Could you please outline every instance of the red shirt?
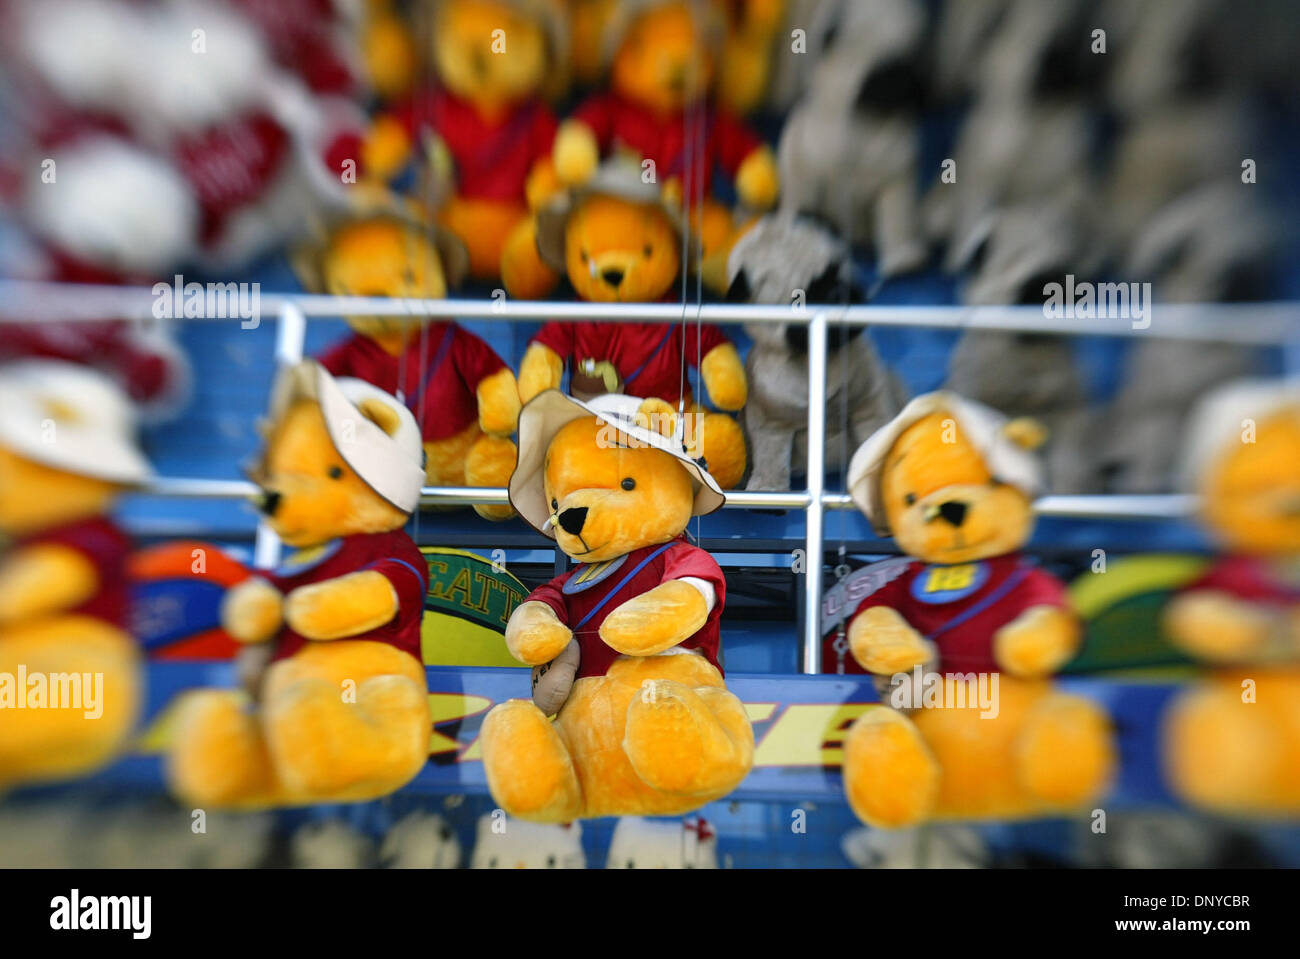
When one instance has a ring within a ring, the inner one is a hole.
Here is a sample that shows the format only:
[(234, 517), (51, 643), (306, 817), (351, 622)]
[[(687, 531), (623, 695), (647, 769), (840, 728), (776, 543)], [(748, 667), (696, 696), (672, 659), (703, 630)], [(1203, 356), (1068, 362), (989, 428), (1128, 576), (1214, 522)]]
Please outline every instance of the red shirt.
[[(427, 565), (422, 553), (405, 531), (400, 529), (384, 533), (353, 535), (336, 540), (316, 549), (305, 551), (276, 569), (258, 573), (285, 594), (301, 587), (368, 569), (379, 572), (391, 583), (398, 597), (398, 611), (391, 620), (371, 631), (345, 638), (386, 643), (406, 652), (422, 662), (421, 641), (421, 624), (428, 579)], [(311, 640), (295, 632), (286, 624), (278, 635), (273, 660), (290, 657)]]
[(610, 323), (588, 322), (578, 323), (552, 322), (544, 325), (531, 340), (549, 348), (566, 361), (598, 360), (611, 362), (615, 366), (626, 394), (643, 398), (655, 397), (674, 405), (684, 394), (691, 397), (691, 385), (688, 376), (683, 383), (683, 347), (687, 366), (698, 367), (702, 357), (728, 340), (715, 325), (703, 324), (697, 329), (664, 323)]
[[(599, 630), (606, 617), (621, 604), (673, 579), (695, 577), (713, 584), (717, 598), (704, 625), (696, 633), (679, 643), (680, 647), (698, 651), (721, 672), (718, 656), (720, 641), (719, 621), (725, 602), (726, 583), (722, 571), (710, 554), (679, 537), (656, 555), (659, 545), (640, 548), (619, 559), (603, 564), (581, 564), (533, 591), (525, 600), (544, 602), (552, 608), (560, 620), (572, 629), (579, 643), (581, 657), (577, 678), (604, 675), (620, 654), (600, 639)], [(632, 578), (619, 588), (626, 577), (633, 573)]]
[(1183, 591), (1213, 590), (1226, 593), (1238, 599), (1273, 605), (1284, 606), (1300, 602), (1300, 583), (1288, 583), (1280, 579), (1265, 561), (1255, 557), (1243, 556), (1229, 556), (1218, 560), (1196, 581), (1185, 587)]
[(65, 612), (97, 618), (124, 630), (129, 630), (129, 583), (127, 565), (130, 543), (125, 533), (108, 518), (98, 517), (72, 523), (21, 539), (16, 544), (16, 548), (53, 545), (68, 548), (80, 554), (96, 568), (98, 579), (96, 592), (80, 605)]
[(590, 97), (574, 112), (574, 117), (591, 127), (603, 154), (619, 149), (630, 150), (642, 158), (654, 161), (659, 183), (676, 176), (683, 179), (683, 196), (693, 201), (698, 193), (694, 174), (704, 173), (706, 196), (710, 190), (713, 169), (719, 164), (733, 179), (744, 160), (762, 144), (759, 138), (730, 113), (705, 105), (702, 143), (693, 143), (689, 159), (687, 155), (688, 115), (686, 111), (660, 115), (613, 92), (607, 92)]
[[(995, 633), (1030, 607), (1043, 605), (1066, 609), (1068, 600), (1064, 585), (1052, 575), (1028, 563), (1019, 553), (1013, 553), (977, 562), (947, 566), (911, 561), (902, 574), (885, 582), (858, 605), (854, 616), (873, 606), (887, 606), (896, 610), (918, 632), (937, 644), (939, 672), (995, 672), (999, 670), (993, 655)], [(823, 639), (823, 663), (834, 669), (833, 635)], [(844, 657), (845, 673), (866, 673), (851, 655)]]
[(431, 127), (442, 138), (455, 162), (458, 194), (466, 197), (524, 202), (527, 176), (536, 160), (550, 154), (558, 123), (551, 109), (542, 100), (530, 100), (517, 105), (500, 120), (486, 120), (472, 104), (444, 90), (435, 88), (415, 94), (393, 112), (394, 117), (417, 143), (419, 130)]
[(332, 375), (357, 377), (403, 399), (421, 425), (423, 438), (427, 441), (443, 439), (461, 432), (478, 419), (476, 388), (482, 380), (507, 366), (484, 340), (454, 323), (434, 323), (411, 340), (401, 357), (395, 357), (374, 341), (361, 335), (354, 335), (335, 345), (319, 358), (321, 363)]

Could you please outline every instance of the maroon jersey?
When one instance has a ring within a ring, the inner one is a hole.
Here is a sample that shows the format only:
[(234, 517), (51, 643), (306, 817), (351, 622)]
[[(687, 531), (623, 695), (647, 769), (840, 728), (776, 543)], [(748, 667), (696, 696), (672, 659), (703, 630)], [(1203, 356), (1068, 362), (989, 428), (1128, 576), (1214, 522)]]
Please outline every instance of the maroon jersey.
[[(916, 631), (937, 645), (939, 659), (937, 670), (947, 672), (994, 672), (1000, 670), (994, 658), (995, 633), (1033, 606), (1068, 607), (1068, 599), (1064, 585), (1052, 575), (1032, 565), (1017, 552), (989, 559), (954, 565), (932, 565), (916, 561), (909, 562), (901, 574), (888, 579), (858, 604), (854, 616), (873, 606), (887, 606), (897, 611)], [(833, 634), (823, 640), (823, 663), (833, 669), (836, 662)], [(851, 655), (843, 658), (846, 673), (866, 673)]]
[[(684, 111), (661, 115), (611, 92), (596, 95), (584, 102), (573, 115), (591, 128), (603, 153), (623, 149), (636, 153), (640, 158), (653, 160), (660, 183), (673, 177), (682, 178), (683, 196), (693, 201), (699, 191), (694, 176), (710, 176), (718, 164), (731, 176), (735, 176), (745, 160), (762, 142), (736, 118), (725, 111), (706, 106), (703, 143), (695, 143), (689, 159), (687, 153), (687, 132), (694, 126)], [(707, 178), (704, 184), (706, 196), (711, 185)]]
[(716, 600), (704, 625), (678, 646), (697, 651), (719, 670), (720, 618), (725, 602), (725, 579), (720, 568), (709, 553), (679, 538), (667, 544), (643, 547), (615, 560), (597, 564), (581, 564), (533, 591), (525, 600), (545, 602), (572, 631), (579, 643), (581, 656), (577, 678), (603, 676), (620, 654), (600, 639), (599, 630), (606, 617), (621, 604), (642, 594), (669, 580), (693, 577), (710, 582), (716, 593)]
[(394, 111), (393, 116), (416, 141), (421, 129), (430, 128), (440, 136), (455, 161), (458, 193), (465, 197), (525, 203), (527, 178), (534, 162), (550, 154), (557, 127), (556, 118), (548, 106), (538, 99), (517, 105), (500, 119), (485, 119), (471, 103), (440, 88), (417, 93)]
[(1247, 556), (1229, 556), (1218, 560), (1194, 582), (1185, 587), (1183, 591), (1216, 591), (1225, 593), (1238, 599), (1269, 605), (1285, 606), (1300, 603), (1300, 581), (1287, 582), (1261, 558)]
[(129, 584), (127, 566), (130, 543), (125, 533), (108, 518), (97, 517), (68, 524), (21, 539), (15, 545), (16, 550), (38, 546), (60, 546), (77, 552), (95, 567), (98, 579), (96, 592), (80, 605), (65, 612), (99, 619), (124, 630), (128, 630), (129, 610)]
[(420, 335), (416, 335), (400, 357), (390, 354), (374, 341), (361, 335), (354, 335), (337, 344), (320, 357), (320, 362), (332, 375), (356, 377), (390, 393), (402, 397), (415, 416), (426, 441), (444, 439), (459, 433), (478, 419), (477, 388), (481, 381), (505, 368), (505, 364), (485, 341), (454, 323), (433, 323)]
[(606, 361), (613, 364), (623, 385), (622, 393), (643, 398), (659, 398), (673, 405), (684, 395), (691, 397), (691, 383), (684, 376), (683, 355), (687, 366), (698, 367), (702, 358), (718, 346), (728, 342), (724, 334), (714, 325), (705, 324), (696, 329), (686, 329), (667, 323), (648, 323), (552, 322), (544, 325), (531, 341), (541, 343), (565, 360), (580, 363), (586, 360)]
[[(345, 638), (386, 643), (406, 652), (422, 662), (420, 630), (428, 576), (426, 563), (415, 542), (401, 529), (388, 532), (348, 536), (300, 553), (279, 567), (259, 574), (286, 595), (297, 588), (366, 570), (377, 571), (391, 583), (398, 598), (398, 611), (388, 622), (370, 631)], [(293, 631), (286, 623), (277, 637), (274, 660), (287, 658), (312, 641)]]

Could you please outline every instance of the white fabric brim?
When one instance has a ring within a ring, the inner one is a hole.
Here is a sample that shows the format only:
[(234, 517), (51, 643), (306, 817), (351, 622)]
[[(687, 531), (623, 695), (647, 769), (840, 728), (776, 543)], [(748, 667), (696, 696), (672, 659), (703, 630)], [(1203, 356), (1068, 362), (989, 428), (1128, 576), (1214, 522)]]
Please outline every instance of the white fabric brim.
[(668, 438), (652, 430), (629, 425), (557, 390), (551, 389), (539, 394), (524, 407), (520, 415), (518, 431), (519, 438), (518, 461), (509, 483), (509, 498), (516, 511), (532, 526), (550, 538), (556, 537), (548, 522), (551, 512), (546, 500), (544, 480), (546, 453), (555, 435), (569, 422), (593, 415), (640, 444), (658, 449), (676, 458), (692, 477), (695, 493), (692, 515), (707, 515), (725, 504), (725, 495), (712, 476)]
[(869, 520), (878, 534), (889, 535), (880, 486), (881, 473), (886, 456), (905, 430), (928, 415), (942, 411), (951, 414), (961, 432), (980, 454), (992, 473), (1002, 482), (1017, 488), (1032, 498), (1040, 495), (1044, 484), (1042, 466), (1037, 456), (1006, 438), (1003, 431), (1009, 420), (1004, 415), (988, 407), (947, 391), (938, 391), (914, 397), (893, 420), (880, 428), (861, 445), (852, 458), (848, 474), (849, 492), (855, 503)]
[(1247, 419), (1258, 423), (1288, 407), (1300, 409), (1300, 379), (1244, 379), (1225, 384), (1207, 394), (1195, 405), (1189, 418), (1183, 455), (1178, 470), (1181, 488), (1187, 492), (1198, 492), (1206, 471), (1232, 443), (1240, 443)]

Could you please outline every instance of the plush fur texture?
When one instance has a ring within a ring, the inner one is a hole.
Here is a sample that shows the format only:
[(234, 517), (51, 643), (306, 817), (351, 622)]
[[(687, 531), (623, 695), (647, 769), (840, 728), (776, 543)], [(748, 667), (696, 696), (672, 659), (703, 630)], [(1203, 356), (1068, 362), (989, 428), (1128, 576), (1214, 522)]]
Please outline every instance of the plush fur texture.
[[(582, 201), (567, 222), (565, 233), (565, 259), (568, 278), (581, 299), (596, 302), (653, 302), (662, 298), (680, 278), (680, 239), (668, 215), (658, 206), (634, 203), (617, 197), (595, 194)], [(691, 437), (722, 489), (738, 486), (747, 468), (744, 437), (737, 421), (725, 413), (709, 412), (688, 398), (687, 409), (699, 434)], [(716, 345), (701, 361), (700, 374), (711, 401), (722, 410), (741, 410), (748, 398), (748, 378), (733, 344)], [(545, 390), (560, 387), (566, 360), (540, 342), (529, 345), (519, 369), (519, 393), (524, 403)]]
[[(379, 217), (348, 222), (334, 231), (308, 271), (323, 291), (335, 295), (432, 298), (445, 297), (449, 285), (448, 268), (439, 249), (424, 232), (395, 219)], [(484, 379), (475, 389), (479, 419), (456, 435), (424, 443), (429, 485), (503, 487), (513, 469), (517, 450), (510, 437), (515, 431), (520, 409), (519, 387), (511, 370), (505, 368)], [(372, 340), (395, 358), (417, 347), (425, 319), (388, 316), (349, 316), (346, 321), (355, 332)], [(503, 520), (515, 515), (508, 505), (474, 505), (476, 513), (490, 520)], [(457, 371), (447, 368), (441, 376), (455, 376)]]
[[(552, 724), (534, 702), (513, 699), (494, 708), (484, 723), (481, 740), (486, 774), (493, 797), (510, 816), (531, 821), (557, 823), (609, 815), (678, 815), (726, 795), (746, 776), (752, 763), (753, 733), (741, 702), (727, 690), (717, 669), (701, 656), (668, 652), (704, 624), (708, 611), (701, 593), (683, 580), (670, 580), (615, 607), (600, 628), (600, 639), (622, 654), (604, 676), (579, 678)], [(672, 540), (684, 530), (691, 515), (693, 492), (688, 474), (673, 456), (653, 448), (623, 449), (600, 443), (600, 423), (592, 417), (573, 421), (557, 432), (548, 451), (545, 478), (546, 496), (558, 513), (586, 506), (588, 512), (579, 536), (559, 527), (556, 541), (567, 555), (585, 562), (618, 557), (638, 548)], [(549, 663), (569, 645), (573, 635), (544, 602), (526, 602), (515, 609), (505, 637), (513, 656), (530, 665)], [(636, 483), (630, 491), (621, 482), (630, 476)]]
[[(241, 642), (256, 644), (271, 641), (284, 621), (311, 641), (295, 655), (272, 664), (263, 677), (255, 705), (242, 694), (224, 690), (202, 690), (188, 694), (176, 708), (167, 772), (172, 793), (196, 806), (246, 808), (371, 799), (394, 791), (415, 776), (427, 758), (430, 721), (423, 665), (412, 656), (380, 641), (349, 639), (390, 621), (398, 612), (398, 596), (389, 581), (376, 571), (357, 571), (281, 594), (264, 580), (253, 578), (228, 592), (222, 608), (223, 627)], [(269, 435), (264, 466), (256, 478), (274, 505), (268, 522), (288, 545), (306, 550), (343, 536), (400, 529), (408, 515), (380, 498), (348, 465), (334, 447), (318, 404), (303, 398), (291, 406)], [(349, 683), (356, 693), (352, 703), (341, 693)]]
[[(102, 674), (101, 716), (89, 719), (82, 708), (0, 709), (0, 791), (18, 784), (64, 779), (87, 773), (112, 760), (125, 748), (136, 718), (143, 689), (138, 649), (129, 634), (102, 620), (71, 612), (99, 591), (101, 572), (81, 553), (61, 545), (39, 543), (0, 552), (0, 674), (16, 676), (21, 665), (29, 674)], [(37, 463), (0, 446), (0, 536), (27, 537), (71, 523), (107, 515), (122, 490), (116, 485)]]
[[(864, 822), (879, 828), (909, 827), (930, 819), (1013, 818), (1076, 807), (1102, 792), (1115, 758), (1105, 713), (1088, 700), (1058, 692), (1047, 678), (1073, 654), (1081, 633), (1074, 615), (1052, 606), (1031, 606), (998, 631), (994, 639), (994, 658), (1000, 670), (997, 716), (982, 719), (979, 706), (922, 708), (906, 713), (884, 706), (868, 711), (851, 728), (845, 740), (844, 783), (851, 807)], [(1032, 504), (1023, 491), (995, 479), (981, 455), (960, 430), (950, 437), (945, 431), (947, 412), (929, 414), (905, 429), (889, 451), (881, 479), (881, 491), (888, 527), (905, 553), (928, 563), (956, 565), (1019, 550), (1032, 532)], [(881, 677), (933, 666), (937, 649), (892, 608), (876, 605), (856, 616), (848, 627), (853, 657), (867, 670)], [(940, 507), (955, 502), (964, 505), (964, 520), (957, 526), (938, 520)], [(1024, 423), (1005, 426), (1008, 441), (1029, 443)]]
[[(746, 331), (754, 341), (744, 364), (751, 390), (743, 415), (753, 466), (745, 488), (752, 490), (789, 490), (792, 470), (803, 470), (807, 460), (807, 408), (808, 386), (807, 327), (801, 323), (748, 325)], [(835, 304), (862, 300), (853, 280), (850, 256), (843, 244), (811, 221), (776, 214), (763, 218), (736, 243), (729, 260), (729, 298), (734, 301), (772, 304)], [(826, 372), (826, 466), (838, 469), (867, 437), (896, 414), (904, 397), (904, 386), (886, 369), (867, 336), (860, 329), (846, 330), (831, 328), (829, 339), (830, 356)]]
[[(1198, 659), (1218, 669), (1178, 699), (1167, 716), (1164, 729), (1167, 773), (1174, 787), (1185, 799), (1203, 808), (1232, 814), (1293, 815), (1300, 811), (1300, 619), (1300, 603), (1246, 598), (1204, 583), (1179, 594), (1167, 607), (1164, 625), (1173, 642)], [(1255, 560), (1268, 578), (1295, 588), (1300, 547), (1300, 473), (1300, 402), (1258, 414), (1253, 442), (1225, 436), (1214, 458), (1198, 478), (1205, 524), (1228, 554)]]

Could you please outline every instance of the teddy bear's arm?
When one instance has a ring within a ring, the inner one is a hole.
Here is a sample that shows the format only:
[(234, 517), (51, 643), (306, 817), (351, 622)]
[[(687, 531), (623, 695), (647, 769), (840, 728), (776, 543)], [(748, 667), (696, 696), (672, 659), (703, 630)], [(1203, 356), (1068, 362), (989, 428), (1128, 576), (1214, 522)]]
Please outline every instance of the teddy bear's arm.
[[(1213, 662), (1248, 659), (1262, 651), (1269, 643), (1272, 636), (1280, 634), (1283, 626), (1261, 605), (1245, 602), (1223, 591), (1195, 588), (1170, 600), (1164, 614), (1163, 624), (1172, 642), (1183, 651), (1200, 659)], [(1295, 627), (1300, 628), (1300, 618)]]
[(918, 665), (925, 665), (936, 659), (936, 650), (933, 643), (925, 639), (908, 623), (898, 611), (888, 606), (879, 605), (866, 608), (851, 621), (848, 634), (851, 652), (858, 663), (870, 673), (887, 676), (909, 671)]
[(612, 648), (625, 655), (644, 656), (655, 655), (679, 644), (704, 626), (711, 608), (710, 600), (700, 586), (685, 579), (672, 579), (619, 605), (604, 620), (599, 631), (601, 639)]
[(521, 603), (511, 615), (506, 627), (505, 638), (508, 650), (514, 658), (528, 665), (535, 666), (548, 663), (560, 655), (572, 638), (572, 633), (568, 626), (559, 620), (551, 606), (544, 602), (534, 600)]
[(333, 640), (361, 634), (390, 622), (399, 609), (398, 595), (388, 578), (376, 570), (364, 570), (294, 589), (286, 598), (284, 606), (285, 620), (294, 631), (311, 640)]
[(283, 596), (277, 588), (263, 578), (253, 577), (231, 588), (223, 599), (221, 609), (221, 623), (226, 632), (238, 642), (249, 644), (267, 642), (278, 632), (283, 622)]
[(520, 366), (518, 381), (519, 399), (526, 403), (545, 390), (559, 388), (562, 381), (565, 360), (557, 353), (542, 343), (534, 342), (528, 346)]
[(1001, 669), (1012, 675), (1024, 678), (1037, 678), (1053, 674), (1073, 655), (1079, 645), (1081, 631), (1077, 617), (1068, 609), (1051, 605), (1035, 605), (1025, 610), (1011, 622), (997, 631), (994, 637), (994, 658)]
[(412, 143), (404, 124), (394, 116), (383, 115), (377, 118), (366, 135), (362, 148), (362, 168), (366, 175), (379, 180), (387, 180), (399, 171), (411, 156)]
[(476, 391), (480, 427), (485, 433), (495, 436), (507, 436), (515, 432), (521, 407), (520, 389), (513, 373), (507, 366), (479, 380)]
[(741, 164), (735, 178), (736, 191), (739, 198), (746, 207), (755, 210), (767, 210), (775, 204), (780, 188), (780, 179), (774, 154), (770, 147), (763, 145), (749, 154)]
[(730, 411), (740, 410), (745, 404), (748, 397), (747, 375), (734, 345), (728, 341), (716, 346), (705, 355), (700, 367), (702, 376), (710, 398), (719, 409)]
[(552, 154), (554, 173), (562, 184), (570, 186), (584, 183), (592, 176), (599, 161), (600, 146), (596, 131), (584, 119), (570, 118), (561, 124), (555, 138)]
[(68, 547), (55, 544), (41, 544), (15, 551), (0, 567), (0, 623), (11, 623), (41, 615), (74, 608), (93, 596), (99, 584), (99, 576), (93, 563), (81, 553)]

